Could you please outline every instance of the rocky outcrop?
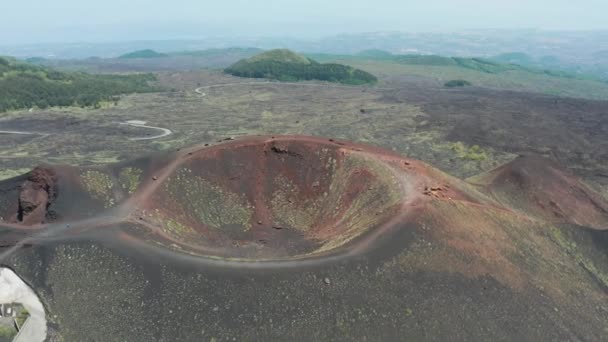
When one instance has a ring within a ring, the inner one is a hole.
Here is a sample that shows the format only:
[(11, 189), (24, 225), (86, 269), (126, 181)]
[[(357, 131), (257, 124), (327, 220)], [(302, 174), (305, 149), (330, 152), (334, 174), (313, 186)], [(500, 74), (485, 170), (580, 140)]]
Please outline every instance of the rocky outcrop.
[(49, 208), (56, 196), (56, 188), (57, 178), (54, 171), (47, 168), (38, 167), (31, 172), (26, 180), (21, 186), (21, 190), (19, 196), (19, 204), (17, 216), (17, 221), (26, 225), (32, 225), (44, 223), (48, 216), (49, 212)]

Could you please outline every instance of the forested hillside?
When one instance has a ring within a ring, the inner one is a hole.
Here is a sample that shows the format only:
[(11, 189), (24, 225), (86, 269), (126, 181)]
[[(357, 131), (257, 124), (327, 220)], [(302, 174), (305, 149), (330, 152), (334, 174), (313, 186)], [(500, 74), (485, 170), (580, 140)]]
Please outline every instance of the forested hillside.
[(377, 83), (377, 78), (373, 75), (364, 71), (340, 64), (332, 63), (323, 64), (316, 61), (294, 53), (288, 50), (273, 50), (261, 54), (238, 62), (225, 70), (226, 73), (240, 77), (263, 78), (285, 81), (317, 80), (355, 85), (362, 84)]
[(22, 62), (7, 58), (0, 58), (0, 112), (33, 107), (46, 108), (50, 106), (80, 106), (85, 107), (98, 106), (101, 101), (116, 100), (116, 96), (121, 94), (145, 92), (152, 92), (158, 89), (149, 83), (155, 80), (155, 76), (148, 74), (126, 75), (94, 75), (83, 73), (71, 73), (59, 72), (51, 69)]

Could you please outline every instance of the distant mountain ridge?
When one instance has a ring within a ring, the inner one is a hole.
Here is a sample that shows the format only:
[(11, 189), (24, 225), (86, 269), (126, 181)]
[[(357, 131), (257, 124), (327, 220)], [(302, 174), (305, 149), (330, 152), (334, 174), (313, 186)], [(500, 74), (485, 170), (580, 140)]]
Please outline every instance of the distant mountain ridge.
[(221, 57), (229, 55), (242, 56), (253, 56), (260, 53), (264, 51), (264, 50), (256, 48), (240, 47), (233, 47), (229, 48), (216, 48), (201, 50), (187, 50), (170, 53), (167, 55), (172, 56), (181, 56), (204, 57), (214, 57), (218, 56)]
[(168, 55), (161, 53), (155, 51), (150, 49), (146, 49), (144, 50), (140, 50), (125, 54), (122, 55), (117, 58), (122, 59), (128, 59), (147, 58), (156, 58), (167, 57)]

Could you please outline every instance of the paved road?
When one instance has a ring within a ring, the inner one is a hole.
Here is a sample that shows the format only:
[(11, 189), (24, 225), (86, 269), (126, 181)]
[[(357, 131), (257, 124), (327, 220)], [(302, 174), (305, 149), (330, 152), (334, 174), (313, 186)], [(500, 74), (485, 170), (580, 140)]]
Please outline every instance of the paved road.
[(24, 135), (36, 135), (40, 133), (29, 132), (17, 131), (8, 131), (0, 130), (0, 134), (7, 134)]
[(13, 342), (42, 342), (46, 338), (47, 326), (45, 315), (44, 308), (37, 296), (30, 287), (17, 276), (11, 269), (5, 268), (0, 268), (0, 303), (18, 303), (23, 305), (29, 312), (30, 316)]
[(170, 130), (165, 128), (150, 126), (146, 126), (146, 122), (140, 121), (128, 121), (124, 123), (121, 123), (121, 125), (128, 125), (134, 127), (144, 128), (157, 130), (163, 132), (159, 134), (154, 136), (144, 137), (131, 138), (128, 140), (134, 141), (151, 140), (161, 138), (172, 134), (173, 132)]
[(46, 337), (46, 321), (44, 317), (36, 316), (30, 316), (26, 321), (22, 327), (18, 334), (13, 340), (13, 342), (32, 342), (43, 341)]

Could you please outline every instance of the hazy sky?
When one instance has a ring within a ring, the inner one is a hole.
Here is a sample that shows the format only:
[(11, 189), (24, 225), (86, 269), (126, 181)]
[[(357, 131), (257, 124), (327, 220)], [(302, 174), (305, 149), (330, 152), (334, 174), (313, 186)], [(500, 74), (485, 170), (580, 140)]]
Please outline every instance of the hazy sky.
[(608, 0), (359, 0), (212, 0), (9, 0), (2, 0), (2, 12), (0, 44), (48, 42), (95, 41), (148, 39), (201, 38), (205, 36), (231, 35), (254, 36), (267, 35), (300, 36), (316, 36), (355, 32), (384, 31), (429, 31), (486, 28), (536, 28), (554, 30), (579, 30), (608, 29)]

